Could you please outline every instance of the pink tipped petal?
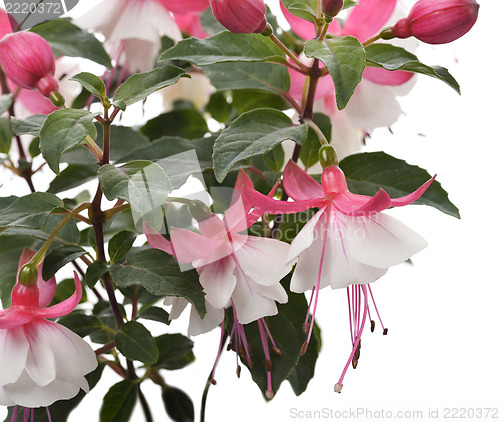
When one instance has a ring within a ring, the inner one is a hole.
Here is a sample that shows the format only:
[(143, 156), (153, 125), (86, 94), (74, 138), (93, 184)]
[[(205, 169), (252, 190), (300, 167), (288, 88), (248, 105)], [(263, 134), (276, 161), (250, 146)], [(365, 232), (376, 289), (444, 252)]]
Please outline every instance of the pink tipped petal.
[(390, 71), (382, 68), (366, 67), (363, 73), (363, 77), (373, 82), (381, 85), (396, 86), (401, 85), (405, 83), (411, 79), (415, 74), (411, 72), (401, 71)]
[(359, 0), (358, 5), (352, 8), (352, 12), (344, 23), (343, 34), (355, 36), (362, 42), (375, 35), (383, 28), (393, 13), (397, 3), (397, 0)]
[(172, 228), (171, 234), (171, 238), (177, 260), (183, 264), (192, 263), (193, 261), (207, 259), (224, 243), (224, 239), (212, 239), (184, 229)]
[[(335, 196), (333, 200), (333, 205), (341, 212), (346, 215), (355, 216), (364, 216), (374, 214), (383, 211), (391, 206), (391, 199), (387, 193), (383, 189), (379, 189), (376, 195), (372, 197), (367, 197), (348, 193)], [(353, 209), (353, 205), (357, 202), (364, 202), (362, 205)], [(356, 201), (351, 201), (350, 198), (358, 200)]]
[(82, 296), (82, 288), (80, 280), (76, 272), (74, 274), (75, 287), (75, 291), (71, 297), (53, 306), (46, 308), (41, 308), (34, 311), (35, 315), (45, 318), (54, 318), (63, 316), (68, 314), (72, 312), (76, 307), (80, 301)]
[(147, 224), (145, 222), (143, 225), (143, 230), (147, 238), (149, 245), (153, 248), (161, 250), (171, 255), (174, 255), (171, 242), (164, 238), (161, 234)]
[(283, 182), (283, 186), (288, 195), (293, 199), (297, 201), (301, 201), (316, 198), (323, 198), (324, 194), (322, 186), (314, 179), (303, 170), (294, 162), (290, 160), (284, 169)]
[(437, 175), (435, 175), (416, 190), (410, 194), (403, 197), (397, 198), (391, 200), (391, 206), (396, 207), (405, 206), (410, 204), (414, 202), (422, 196), (432, 183), (435, 179)]

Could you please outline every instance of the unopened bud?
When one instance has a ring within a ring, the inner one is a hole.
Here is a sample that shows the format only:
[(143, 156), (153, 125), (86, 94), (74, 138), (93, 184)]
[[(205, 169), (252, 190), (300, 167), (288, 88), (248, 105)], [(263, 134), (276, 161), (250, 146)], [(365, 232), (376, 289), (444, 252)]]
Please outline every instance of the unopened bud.
[(47, 41), (37, 34), (24, 31), (6, 35), (0, 42), (0, 61), (7, 77), (16, 84), (24, 88), (31, 89), (38, 89), (43, 96), (50, 97), (51, 93), (58, 90), (58, 81), (54, 78), (55, 64), (52, 50)]
[(319, 153), (319, 160), (322, 167), (322, 168), (326, 168), (331, 166), (333, 165), (337, 166), (338, 164), (338, 157), (336, 152), (333, 146), (331, 145), (324, 145), (320, 148)]
[(194, 200), (189, 202), (188, 207), (189, 212), (193, 218), (199, 222), (206, 220), (211, 217), (213, 216), (213, 214), (209, 208), (202, 202), (198, 200)]
[(344, 4), (344, 0), (321, 0), (321, 10), (322, 12), (326, 17), (333, 18), (343, 9)]
[(21, 269), (19, 273), (18, 282), (20, 284), (21, 284), (25, 286), (32, 286), (37, 284), (38, 278), (38, 271), (37, 267), (29, 263), (26, 263)]
[(423, 42), (431, 44), (442, 44), (451, 42), (461, 37), (469, 31), (477, 20), (479, 7), (475, 0), (419, 0), (410, 11), (408, 17), (400, 20), (391, 28), (392, 35), (397, 38), (406, 38), (413, 36)]
[(266, 30), (267, 22), (265, 15), (266, 13), (266, 7), (263, 0), (210, 0), (213, 14), (219, 23), (232, 32), (237, 33), (260, 33)]

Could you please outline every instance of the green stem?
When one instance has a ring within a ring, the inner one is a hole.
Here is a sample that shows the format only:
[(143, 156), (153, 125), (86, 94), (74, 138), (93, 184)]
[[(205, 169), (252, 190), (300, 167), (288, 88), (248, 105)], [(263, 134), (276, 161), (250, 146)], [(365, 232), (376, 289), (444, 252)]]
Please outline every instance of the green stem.
[(363, 42), (362, 45), (365, 47), (381, 39), (381, 35), (379, 32), (379, 34)]
[(321, 144), (322, 145), (329, 145), (329, 143), (320, 128), (310, 119), (305, 119), (305, 123), (316, 133)]

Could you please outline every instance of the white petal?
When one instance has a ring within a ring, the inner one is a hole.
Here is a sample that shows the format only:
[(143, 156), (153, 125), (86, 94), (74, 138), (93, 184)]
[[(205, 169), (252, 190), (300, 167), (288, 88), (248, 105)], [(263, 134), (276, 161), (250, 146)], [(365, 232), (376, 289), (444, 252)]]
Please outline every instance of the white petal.
[(227, 257), (205, 266), (199, 268), (200, 283), (203, 287), (206, 294), (205, 300), (216, 308), (224, 308), (230, 299), (236, 284), (236, 278), (234, 275), (235, 263), (231, 257)]
[(252, 286), (255, 290), (257, 292), (261, 295), (268, 298), (283, 304), (288, 301), (288, 296), (286, 291), (280, 283), (278, 283), (272, 286), (264, 286), (254, 283)]
[(4, 387), (0, 387), (0, 405), (3, 406), (13, 406), (17, 404), (13, 401), (11, 399)]
[(321, 216), (324, 214), (326, 207), (324, 207), (317, 212), (304, 226), (292, 242), (286, 260), (290, 263), (305, 250), (311, 246), (315, 237), (316, 230), (315, 229)]
[(245, 274), (248, 277), (254, 282), (264, 286), (272, 286), (279, 282), (284, 276), (290, 272), (292, 264), (287, 262), (287, 255), (290, 249), (290, 245), (284, 242), (273, 239), (248, 236), (243, 246), (234, 252), (234, 254), (241, 269)]
[(192, 306), (191, 312), (188, 330), (188, 336), (202, 334), (210, 331), (218, 326), (222, 321), (224, 317), (224, 308), (216, 308), (212, 306), (208, 303), (206, 303), (207, 313), (202, 320), (196, 310)]
[(34, 382), (40, 386), (45, 386), (53, 381), (56, 376), (55, 358), (50, 343), (50, 337), (45, 334), (45, 330), (41, 329), (41, 324), (34, 322), (26, 326), (27, 336), (30, 346), (27, 357), (26, 366), (26, 371), (30, 376)]
[[(151, 71), (154, 67), (159, 49), (160, 49), (160, 41), (153, 42), (136, 38), (129, 38), (123, 41), (124, 54), (128, 63), (130, 72), (146, 72)], [(123, 59), (120, 63), (123, 64)]]
[(426, 240), (398, 220), (386, 214), (380, 213), (368, 218), (363, 217), (359, 218), (351, 217), (349, 222), (352, 232), (352, 238), (349, 243), (350, 255), (360, 262), (378, 268), (386, 268), (390, 266), (396, 265), (407, 260), (414, 254), (425, 248), (427, 244)]
[(164, 298), (164, 304), (168, 306), (172, 306), (169, 316), (169, 320), (173, 320), (178, 318), (184, 310), (188, 304), (188, 302), (185, 298), (181, 297), (177, 297), (169, 296)]
[(0, 330), (0, 387), (18, 380), (25, 367), (29, 346), (23, 327), (22, 326), (11, 329), (4, 329)]

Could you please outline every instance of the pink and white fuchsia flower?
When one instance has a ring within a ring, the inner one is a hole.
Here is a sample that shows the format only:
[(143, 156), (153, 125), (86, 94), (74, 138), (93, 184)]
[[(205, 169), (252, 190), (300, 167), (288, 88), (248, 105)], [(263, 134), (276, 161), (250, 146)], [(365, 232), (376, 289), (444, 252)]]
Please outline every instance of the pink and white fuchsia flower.
[[(290, 289), (295, 292), (301, 293), (311, 290), (312, 319), (309, 325), (309, 311), (304, 326), (304, 330), (308, 336), (301, 353), (304, 354), (311, 337), (313, 324), (318, 301), (319, 290), (327, 286), (338, 289), (354, 285), (358, 288), (351, 293), (358, 295), (350, 310), (353, 350), (345, 369), (354, 358), (359, 345), (368, 310), (368, 290), (366, 285), (378, 279), (386, 273), (389, 267), (403, 262), (428, 245), (423, 238), (396, 219), (380, 212), (390, 207), (398, 207), (410, 204), (418, 199), (432, 183), (433, 178), (409, 195), (392, 200), (382, 188), (372, 197), (350, 193), (342, 170), (336, 165), (327, 166), (322, 172), (322, 184), (320, 184), (290, 160), (284, 171), (283, 186), (287, 193), (295, 202), (276, 201), (248, 187), (243, 188), (243, 195), (259, 211), (271, 214), (294, 213), (311, 208), (319, 208), (318, 212), (310, 219), (292, 242), (286, 260), (288, 264), (298, 262), (292, 277)], [(340, 391), (345, 370), (338, 383), (336, 390)], [(361, 307), (361, 294), (364, 298), (364, 305)], [(353, 312), (355, 321), (351, 320)]]
[[(9, 406), (22, 406), (27, 408), (46, 407), (58, 400), (72, 398), (82, 389), (87, 392), (89, 388), (85, 375), (97, 368), (97, 360), (94, 352), (86, 342), (64, 326), (48, 320), (45, 318), (56, 318), (70, 313), (80, 301), (83, 289), (75, 272), (75, 293), (68, 299), (54, 306), (46, 307), (51, 301), (55, 291), (53, 281), (40, 283), (40, 275), (37, 283), (29, 285), (21, 284), (19, 279), (13, 290), (11, 305), (7, 310), (0, 311), (0, 405)], [(33, 252), (25, 250), (19, 264), (19, 270), (27, 262)]]

